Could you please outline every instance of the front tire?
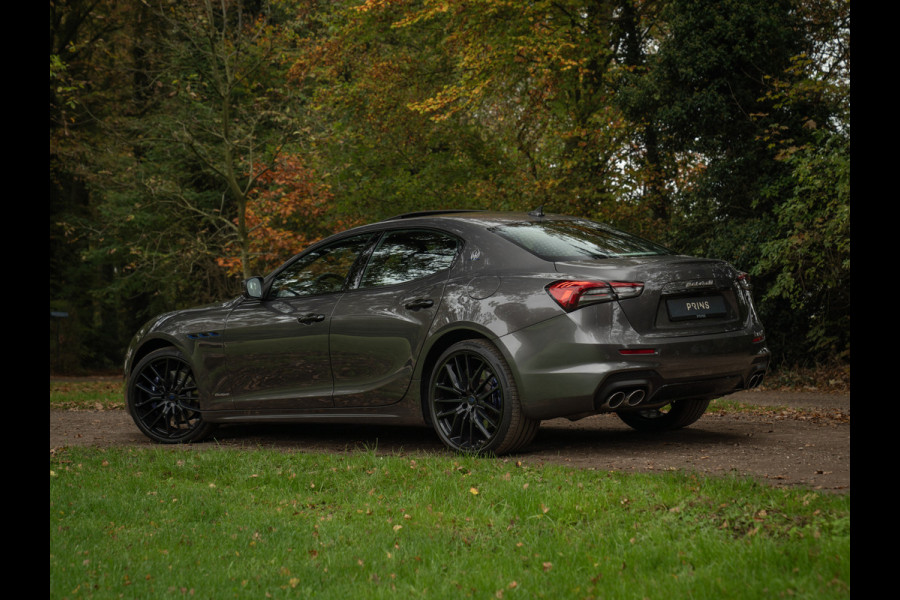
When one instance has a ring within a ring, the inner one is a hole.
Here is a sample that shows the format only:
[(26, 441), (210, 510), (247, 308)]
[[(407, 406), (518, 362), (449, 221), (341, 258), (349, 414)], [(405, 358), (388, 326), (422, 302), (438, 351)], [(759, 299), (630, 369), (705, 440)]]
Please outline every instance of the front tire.
[(697, 421), (705, 412), (711, 400), (690, 399), (676, 401), (666, 407), (633, 411), (624, 411), (616, 413), (622, 421), (634, 429), (644, 432), (659, 432), (673, 430), (685, 427)]
[(541, 422), (523, 415), (516, 385), (507, 363), (496, 347), (484, 340), (467, 340), (453, 345), (440, 356), (432, 373), (428, 390), (428, 403), (432, 425), (443, 443), (454, 451), (470, 454), (490, 454), (499, 455), (513, 451), (531, 442)]
[(211, 433), (216, 426), (205, 422), (199, 410), (199, 391), (190, 364), (181, 352), (173, 348), (163, 348), (150, 353), (139, 362), (132, 372), (127, 385), (127, 403), (129, 411), (137, 426), (146, 436), (159, 443), (185, 443), (201, 441)]

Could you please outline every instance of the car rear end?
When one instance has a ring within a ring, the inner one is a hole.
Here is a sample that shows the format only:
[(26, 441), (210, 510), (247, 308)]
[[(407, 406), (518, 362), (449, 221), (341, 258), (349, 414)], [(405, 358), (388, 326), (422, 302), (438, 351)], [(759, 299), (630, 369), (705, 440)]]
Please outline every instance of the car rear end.
[(590, 222), (549, 220), (498, 229), (494, 231), (553, 264), (554, 273), (546, 278), (544, 290), (549, 301), (556, 305), (556, 315), (503, 336), (502, 344), (514, 355), (527, 413), (534, 418), (577, 417), (608, 411), (639, 411), (665, 406), (677, 400), (706, 400), (757, 386), (765, 374), (769, 360), (764, 331), (754, 309), (748, 276), (723, 261), (675, 255), (659, 246)]

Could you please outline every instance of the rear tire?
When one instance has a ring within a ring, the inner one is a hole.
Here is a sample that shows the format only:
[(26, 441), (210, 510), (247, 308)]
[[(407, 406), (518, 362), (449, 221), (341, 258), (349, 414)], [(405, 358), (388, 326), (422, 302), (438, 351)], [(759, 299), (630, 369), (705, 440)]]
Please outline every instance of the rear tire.
[(507, 363), (497, 348), (485, 340), (460, 341), (450, 347), (440, 356), (432, 373), (428, 389), (428, 403), (432, 425), (440, 438), (448, 448), (461, 453), (502, 455), (532, 442), (541, 421), (528, 418), (523, 414), (515, 382)]
[(692, 400), (680, 400), (660, 409), (649, 409), (633, 411), (624, 411), (616, 413), (622, 421), (636, 430), (644, 432), (659, 432), (673, 430), (685, 427), (697, 421), (705, 412), (710, 402), (708, 399), (704, 400), (690, 399)]

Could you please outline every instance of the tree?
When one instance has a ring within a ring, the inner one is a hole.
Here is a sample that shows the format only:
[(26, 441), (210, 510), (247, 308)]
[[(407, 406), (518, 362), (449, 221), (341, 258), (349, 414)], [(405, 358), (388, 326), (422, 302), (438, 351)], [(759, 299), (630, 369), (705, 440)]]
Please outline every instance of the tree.
[[(245, 278), (250, 275), (250, 234), (247, 219), (248, 201), (260, 178), (275, 162), (296, 131), (292, 97), (284, 82), (291, 42), (289, 32), (273, 26), (268, 20), (267, 3), (245, 3), (240, 0), (199, 0), (191, 2), (159, 6), (167, 36), (159, 40), (161, 47), (156, 77), (165, 90), (146, 135), (148, 145), (171, 145), (181, 147), (192, 170), (178, 169), (183, 179), (156, 172), (146, 180), (151, 195), (171, 202), (209, 225), (209, 241), (218, 247), (229, 246), (237, 247)], [(210, 202), (210, 194), (196, 193), (204, 189), (220, 194), (218, 202)]]
[(804, 127), (809, 133), (805, 139), (796, 139), (779, 126), (771, 127), (766, 133), (765, 140), (791, 172), (791, 177), (770, 193), (781, 201), (772, 211), (776, 221), (762, 247), (762, 258), (753, 272), (773, 282), (765, 291), (764, 304), (784, 307), (774, 317), (778, 324), (790, 320), (783, 315), (799, 315), (800, 324), (787, 330), (804, 332), (803, 336), (785, 336), (783, 347), (793, 354), (819, 360), (836, 360), (849, 365), (850, 353), (850, 28), (849, 3), (838, 0), (804, 0), (796, 7), (810, 43), (806, 52), (793, 57), (790, 65), (783, 73), (774, 75), (768, 96), (777, 107), (816, 107), (815, 112), (806, 113)]
[(657, 113), (672, 135), (675, 148), (701, 153), (706, 167), (689, 193), (682, 196), (673, 239), (679, 250), (725, 258), (754, 273), (760, 313), (772, 332), (773, 346), (787, 361), (849, 359), (849, 3), (829, 0), (717, 3), (678, 0), (671, 5), (676, 12), (668, 16), (673, 38), (660, 46), (660, 82), (665, 108)]
[(327, 216), (333, 197), (326, 185), (319, 181), (315, 173), (304, 166), (297, 156), (287, 155), (279, 158), (275, 164), (256, 175), (257, 185), (248, 195), (244, 221), (247, 232), (248, 246), (246, 250), (225, 247), (225, 255), (216, 259), (219, 265), (228, 269), (230, 273), (266, 273), (281, 264), (286, 258), (319, 239), (332, 233), (334, 228), (343, 229), (360, 223), (336, 222)]
[[(246, 219), (251, 198), (265, 190), (267, 173), (279, 159), (298, 153), (296, 115), (302, 107), (284, 83), (303, 14), (292, 9), (306, 3), (193, 0), (186, 3), (139, 3), (127, 7), (118, 2), (72, 0), (51, 2), (51, 298), (71, 304), (74, 298), (90, 298), (92, 306), (70, 311), (79, 314), (84, 345), (103, 347), (107, 360), (119, 362), (129, 335), (149, 315), (176, 307), (212, 301), (237, 292), (238, 284), (217, 261), (226, 248), (234, 248), (245, 276), (251, 267), (253, 235)], [(93, 340), (96, 331), (115, 340)], [(79, 269), (89, 272), (91, 277), (78, 276)], [(89, 352), (79, 352), (90, 363)]]
[(126, 73), (111, 67), (114, 63), (128, 60), (127, 45), (114, 44), (127, 28), (124, 8), (106, 0), (53, 0), (50, 4), (49, 172), (50, 176), (49, 217), (50, 276), (49, 287), (51, 310), (68, 314), (67, 318), (51, 324), (51, 343), (56, 343), (58, 326), (62, 343), (51, 355), (52, 368), (80, 369), (83, 364), (107, 364), (120, 359), (122, 329), (128, 327), (123, 310), (114, 303), (109, 304), (99, 291), (109, 280), (122, 255), (98, 253), (97, 249), (103, 242), (89, 232), (97, 228), (98, 213), (92, 186), (99, 168), (94, 168), (95, 149), (102, 146), (105, 138), (102, 123), (110, 105), (127, 106), (129, 101), (130, 80)]
[(768, 298), (788, 300), (791, 310), (801, 313), (808, 321), (807, 341), (814, 354), (850, 361), (850, 167), (849, 140), (842, 135), (821, 133), (819, 144), (804, 146), (785, 160), (791, 166), (793, 175), (787, 199), (775, 209), (779, 233), (763, 244), (763, 257), (756, 269), (757, 273), (775, 273), (774, 284), (765, 292)]
[(723, 258), (754, 274), (760, 310), (787, 354), (843, 352), (844, 337), (832, 335), (848, 302), (834, 287), (850, 281), (846, 194), (825, 184), (846, 181), (849, 134), (849, 3), (839, 0), (457, 0), (201, 0), (122, 3), (111, 0), (52, 0), (51, 10), (50, 87), (51, 157), (51, 306), (78, 316), (82, 354), (115, 362), (136, 322), (163, 310), (220, 299), (237, 291), (239, 276), (263, 272), (303, 245), (339, 228), (413, 210), (437, 208), (535, 209), (599, 218), (687, 253)]
[(438, 22), (423, 22), (421, 27), (408, 28), (398, 25), (408, 7), (395, 3), (373, 5), (343, 2), (332, 4), (332, 11), (324, 18), (328, 26), (303, 41), (303, 51), (292, 69), (292, 79), (296, 87), (309, 90), (315, 111), (306, 122), (315, 145), (318, 170), (328, 173), (328, 181), (343, 219), (351, 221), (386, 217), (428, 206), (479, 208), (489, 206), (491, 190), (505, 187), (496, 181), (505, 177), (504, 158), (495, 153), (495, 145), (470, 122), (433, 120), (412, 107), (439, 89), (453, 72), (442, 44), (444, 29)]

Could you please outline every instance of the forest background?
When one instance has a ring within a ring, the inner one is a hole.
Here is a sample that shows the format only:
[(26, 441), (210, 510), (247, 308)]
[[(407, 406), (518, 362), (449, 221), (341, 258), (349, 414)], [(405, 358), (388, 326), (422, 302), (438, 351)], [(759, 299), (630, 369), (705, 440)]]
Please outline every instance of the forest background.
[(725, 259), (753, 276), (754, 293), (777, 367), (835, 366), (850, 370), (850, 2), (835, 0), (50, 0), (50, 373), (120, 368), (128, 340), (154, 314), (234, 297), (247, 276), (266, 273), (315, 240), (342, 229), (410, 211), (445, 208), (528, 210), (536, 208), (597, 219), (689, 254)]

